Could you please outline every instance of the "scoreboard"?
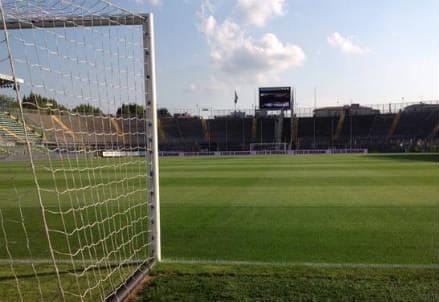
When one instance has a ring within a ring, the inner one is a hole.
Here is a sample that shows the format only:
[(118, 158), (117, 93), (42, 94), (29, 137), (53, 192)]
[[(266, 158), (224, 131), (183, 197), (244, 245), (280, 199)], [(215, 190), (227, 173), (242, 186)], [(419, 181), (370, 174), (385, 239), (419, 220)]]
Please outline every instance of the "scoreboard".
[(283, 110), (290, 109), (292, 104), (292, 91), (291, 87), (266, 87), (264, 88), (259, 88), (259, 108), (267, 110)]

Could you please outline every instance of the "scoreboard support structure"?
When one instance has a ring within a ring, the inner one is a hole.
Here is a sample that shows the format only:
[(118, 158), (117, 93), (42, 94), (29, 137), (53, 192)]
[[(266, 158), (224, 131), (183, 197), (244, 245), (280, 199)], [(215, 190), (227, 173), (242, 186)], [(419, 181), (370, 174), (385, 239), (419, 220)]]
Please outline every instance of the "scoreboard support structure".
[(290, 108), (291, 115), (290, 130), (290, 138), (289, 149), (292, 150), (295, 145), (296, 147), (296, 138), (297, 140), (296, 132), (297, 128), (295, 115), (294, 108), (296, 94), (296, 90), (294, 87), (292, 90), (292, 102), (291, 100), (292, 105)]
[(285, 111), (290, 111), (291, 113), (290, 137), (288, 143), (290, 151), (296, 143), (295, 135), (297, 126), (296, 126), (294, 113), (295, 93), (295, 89), (289, 86), (284, 87), (263, 87), (259, 88), (259, 109), (265, 111), (276, 111), (278, 115), (279, 119), (277, 121), (274, 136), (277, 140), (275, 142), (280, 143), (282, 139), (280, 135), (281, 131), (283, 127), (283, 119)]

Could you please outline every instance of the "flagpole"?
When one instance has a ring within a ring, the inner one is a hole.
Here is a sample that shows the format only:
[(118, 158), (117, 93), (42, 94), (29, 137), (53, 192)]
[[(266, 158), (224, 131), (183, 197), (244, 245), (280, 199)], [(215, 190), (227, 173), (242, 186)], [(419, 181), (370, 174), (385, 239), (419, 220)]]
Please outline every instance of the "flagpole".
[(237, 105), (238, 97), (236, 89), (235, 88), (234, 101), (234, 106), (235, 110), (234, 110), (236, 114), (236, 109)]

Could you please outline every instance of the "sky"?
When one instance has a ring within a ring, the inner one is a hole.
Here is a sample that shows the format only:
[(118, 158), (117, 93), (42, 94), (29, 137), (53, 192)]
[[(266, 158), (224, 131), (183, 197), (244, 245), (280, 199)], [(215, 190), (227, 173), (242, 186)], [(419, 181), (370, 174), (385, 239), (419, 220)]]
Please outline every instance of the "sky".
[(297, 106), (312, 107), (316, 99), (317, 106), (338, 105), (353, 103), (368, 104), (381, 104), (439, 99), (439, 40), (436, 33), (439, 28), (439, 0), (369, 0), (365, 1), (347, 0), (121, 0), (114, 0), (115, 3), (137, 12), (153, 12), (155, 16), (158, 98), (160, 107), (177, 108), (211, 108), (222, 109), (233, 108), (235, 89), (239, 97), (238, 108), (251, 108), (255, 106), (257, 88), (269, 86), (291, 86), (295, 88)]

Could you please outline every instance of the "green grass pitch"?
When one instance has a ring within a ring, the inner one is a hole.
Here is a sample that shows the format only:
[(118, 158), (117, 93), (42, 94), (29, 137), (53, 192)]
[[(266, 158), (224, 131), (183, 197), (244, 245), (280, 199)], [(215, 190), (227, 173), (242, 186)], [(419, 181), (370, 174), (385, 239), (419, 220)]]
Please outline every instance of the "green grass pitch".
[[(321, 286), (323, 295), (332, 287), (336, 289), (330, 298), (337, 300), (344, 296), (364, 298), (383, 291), (402, 300), (430, 300), (437, 291), (437, 270), (439, 239), (439, 181), (438, 156), (431, 154), (396, 155), (335, 155), (236, 157), (162, 158), (160, 166), (162, 235), (164, 264), (155, 269), (157, 276), (145, 291), (143, 300), (184, 300), (182, 295), (186, 292), (187, 301), (204, 299), (215, 300), (213, 288), (223, 289), (224, 300), (266, 300), (262, 291), (257, 298), (252, 295), (250, 279), (265, 285), (272, 298), (276, 290), (281, 298), (288, 300), (303, 287)], [(0, 208), (5, 216), (13, 214), (16, 198), (12, 185), (23, 194), (23, 207), (26, 217), (33, 217), (39, 210), (26, 196), (32, 195), (32, 182), (23, 163), (0, 163)], [(35, 256), (45, 258), (47, 250), (39, 222), (30, 225)], [(8, 266), (0, 267), (0, 296), (5, 296), (15, 281), (8, 277)], [(275, 288), (275, 279), (292, 290), (287, 293)], [(22, 244), (22, 250), (16, 247), (14, 257), (25, 258), (27, 254)], [(311, 296), (299, 296), (306, 300), (319, 299), (319, 291), (310, 291)], [(355, 286), (348, 282), (352, 277), (370, 281)], [(19, 242), (12, 229), (8, 229), (9, 243)], [(195, 286), (200, 289), (199, 296), (190, 296), (188, 290)], [(346, 269), (324, 267), (335, 264), (349, 265)], [(131, 166), (126, 170), (134, 175), (138, 172), (138, 166)], [(5, 249), (0, 247), (0, 259), (8, 258)], [(197, 265), (174, 264), (178, 262), (201, 262)], [(110, 170), (102, 177), (106, 180), (114, 176)], [(305, 269), (300, 265), (311, 264), (318, 266)], [(133, 182), (131, 187), (142, 186), (140, 182)], [(300, 279), (309, 272), (309, 279)], [(293, 285), (285, 280), (297, 280)], [(234, 267), (233, 262), (243, 263)], [(382, 284), (375, 292), (376, 284)], [(410, 284), (411, 290), (403, 290)], [(224, 265), (206, 264), (216, 262)], [(51, 279), (49, 274), (43, 278)]]
[(161, 166), (163, 252), (165, 259), (231, 260), (270, 262), (388, 263), (401, 264), (437, 264), (438, 248), (438, 226), (439, 170), (433, 156), (379, 156), (340, 156), (257, 157), (164, 159)]

